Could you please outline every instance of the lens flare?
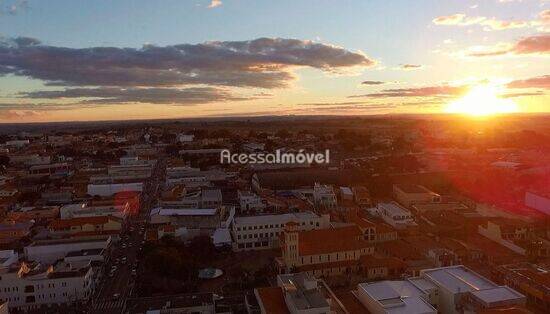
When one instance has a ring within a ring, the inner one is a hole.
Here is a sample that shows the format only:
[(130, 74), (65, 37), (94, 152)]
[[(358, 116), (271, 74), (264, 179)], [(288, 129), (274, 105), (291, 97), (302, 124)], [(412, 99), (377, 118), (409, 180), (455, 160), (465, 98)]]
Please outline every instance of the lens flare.
[(483, 85), (475, 87), (468, 92), (464, 97), (447, 105), (445, 112), (450, 113), (457, 113), (478, 116), (482, 116), (506, 113), (514, 113), (520, 111), (519, 107), (515, 102), (510, 99), (498, 98), (498, 88), (494, 86)]

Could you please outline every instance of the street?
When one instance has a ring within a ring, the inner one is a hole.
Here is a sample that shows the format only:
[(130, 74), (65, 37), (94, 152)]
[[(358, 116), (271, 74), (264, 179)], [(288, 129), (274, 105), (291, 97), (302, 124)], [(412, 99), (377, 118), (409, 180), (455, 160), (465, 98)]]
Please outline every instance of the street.
[(160, 191), (160, 187), (164, 180), (164, 175), (165, 169), (164, 164), (161, 160), (157, 160), (152, 172), (151, 178), (144, 183), (144, 187), (140, 199), (139, 211), (128, 216), (128, 223), (122, 231), (120, 235), (120, 241), (113, 244), (110, 255), (104, 268), (104, 275), (98, 285), (95, 296), (91, 301), (91, 306), (90, 313), (121, 313), (125, 305), (126, 299), (132, 296), (135, 279), (139, 265), (139, 253), (144, 243), (144, 237), (146, 224), (150, 211), (156, 204)]

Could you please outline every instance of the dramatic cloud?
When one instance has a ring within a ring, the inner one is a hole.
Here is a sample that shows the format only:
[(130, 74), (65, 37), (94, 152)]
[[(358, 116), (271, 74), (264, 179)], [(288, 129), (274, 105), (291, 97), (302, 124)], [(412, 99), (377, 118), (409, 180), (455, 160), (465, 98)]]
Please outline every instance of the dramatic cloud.
[(221, 0), (211, 0), (210, 5), (209, 3), (208, 8), (213, 8), (221, 6), (223, 4)]
[(359, 98), (363, 97), (374, 98), (402, 97), (456, 97), (464, 94), (470, 88), (467, 86), (456, 86), (443, 85), (439, 86), (432, 86), (413, 88), (386, 89), (379, 92), (360, 95), (353, 95), (347, 97), (354, 98)]
[(228, 101), (240, 101), (244, 100), (255, 99), (255, 97), (248, 98), (235, 96), (225, 89), (210, 87), (199, 87), (179, 89), (175, 88), (129, 88), (107, 87), (99, 88), (73, 88), (60, 91), (38, 91), (21, 94), (22, 98), (41, 99), (56, 99), (67, 98), (71, 99), (86, 98), (91, 99), (82, 100), (81, 103), (98, 104), (142, 103), (188, 105)]
[(366, 80), (368, 81), (364, 81), (360, 84), (367, 85), (381, 85), (386, 83), (382, 81), (378, 81)]
[(198, 84), (224, 86), (274, 88), (286, 87), (293, 78), (292, 67), (310, 67), (329, 72), (342, 72), (353, 67), (371, 67), (375, 62), (360, 52), (352, 52), (342, 48), (325, 44), (293, 39), (263, 38), (247, 41), (208, 42), (200, 44), (185, 44), (161, 47), (147, 45), (140, 49), (131, 48), (97, 47), (79, 49), (44, 45), (36, 40), (27, 38), (19, 38), (0, 43), (0, 74), (10, 74), (44, 80), (48, 85), (71, 86), (94, 86), (143, 87), (176, 86)]
[(550, 75), (545, 75), (543, 76), (530, 78), (521, 80), (517, 80), (513, 81), (508, 84), (507, 85), (508, 88), (513, 88), (517, 89), (524, 88), (535, 88), (550, 89)]
[(545, 35), (539, 35), (522, 38), (517, 42), (513, 44), (502, 44), (491, 47), (474, 47), (465, 52), (465, 56), (476, 57), (484, 57), (510, 55), (546, 55), (550, 53), (550, 35), (543, 34)]

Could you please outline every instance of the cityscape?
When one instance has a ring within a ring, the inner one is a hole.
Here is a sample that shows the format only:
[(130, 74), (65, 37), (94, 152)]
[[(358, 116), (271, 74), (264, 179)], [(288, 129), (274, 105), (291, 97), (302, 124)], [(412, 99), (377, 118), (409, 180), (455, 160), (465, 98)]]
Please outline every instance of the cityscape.
[(375, 314), (550, 313), (550, 101), (549, 96), (550, 4), (547, 0), (423, 1), (293, 1), (195, 0), (137, 1), (0, 0), (0, 313), (164, 314), (183, 313), (220, 314)]

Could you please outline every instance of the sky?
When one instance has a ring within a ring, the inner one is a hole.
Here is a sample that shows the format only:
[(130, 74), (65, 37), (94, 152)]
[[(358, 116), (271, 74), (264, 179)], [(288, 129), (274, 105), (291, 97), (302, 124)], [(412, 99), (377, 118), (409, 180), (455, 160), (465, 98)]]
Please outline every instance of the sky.
[(277, 115), (354, 115), (446, 112), (452, 109), (497, 111), (504, 108), (522, 112), (550, 112), (550, 0), (397, 0), (387, 1), (369, 0), (161, 0), (93, 0), (0, 0), (0, 122), (84, 121), (101, 120)]

